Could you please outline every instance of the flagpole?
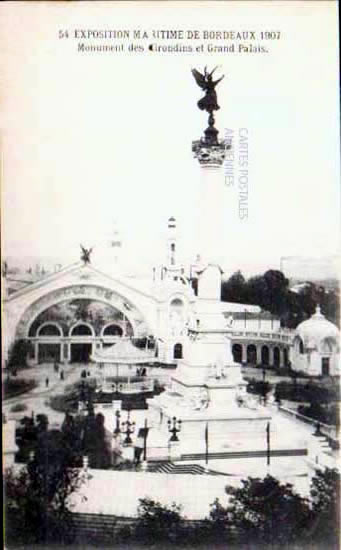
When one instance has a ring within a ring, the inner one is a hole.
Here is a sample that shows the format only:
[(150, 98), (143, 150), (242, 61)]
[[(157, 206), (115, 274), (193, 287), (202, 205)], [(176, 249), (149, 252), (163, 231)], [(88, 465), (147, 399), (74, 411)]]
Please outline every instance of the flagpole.
[(208, 422), (206, 422), (205, 433), (205, 469), (208, 470)]
[(269, 468), (270, 464), (270, 422), (268, 422), (267, 425), (266, 429), (267, 439), (267, 465)]

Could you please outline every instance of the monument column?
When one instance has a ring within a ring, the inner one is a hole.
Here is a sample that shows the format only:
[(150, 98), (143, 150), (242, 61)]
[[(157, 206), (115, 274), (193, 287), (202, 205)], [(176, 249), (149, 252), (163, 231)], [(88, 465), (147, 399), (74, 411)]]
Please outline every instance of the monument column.
[(247, 345), (245, 344), (241, 344), (242, 350), (242, 364), (246, 364), (247, 362)]
[(224, 183), (221, 169), (227, 149), (231, 147), (230, 143), (225, 140), (218, 140), (218, 130), (214, 127), (215, 121), (213, 113), (219, 109), (215, 87), (223, 77), (213, 82), (213, 77), (214, 70), (209, 74), (206, 68), (203, 75), (194, 69), (192, 73), (197, 83), (206, 94), (198, 103), (199, 109), (205, 111), (209, 114), (207, 127), (202, 138), (192, 142), (192, 151), (199, 162), (201, 172), (198, 208), (197, 233), (197, 254), (199, 258), (200, 267), (198, 271), (199, 278), (198, 283), (198, 297), (205, 300), (221, 300), (221, 284), (222, 264), (224, 251), (221, 246), (223, 227), (223, 199)]

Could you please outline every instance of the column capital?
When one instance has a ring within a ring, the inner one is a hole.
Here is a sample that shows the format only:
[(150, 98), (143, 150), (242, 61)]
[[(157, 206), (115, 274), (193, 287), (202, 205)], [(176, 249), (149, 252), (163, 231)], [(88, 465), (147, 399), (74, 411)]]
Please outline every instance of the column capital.
[(198, 159), (200, 165), (205, 166), (213, 166), (217, 167), (221, 166), (225, 158), (226, 151), (231, 148), (231, 140), (222, 140), (214, 144), (210, 144), (204, 139), (192, 141), (192, 152), (194, 153), (194, 157)]

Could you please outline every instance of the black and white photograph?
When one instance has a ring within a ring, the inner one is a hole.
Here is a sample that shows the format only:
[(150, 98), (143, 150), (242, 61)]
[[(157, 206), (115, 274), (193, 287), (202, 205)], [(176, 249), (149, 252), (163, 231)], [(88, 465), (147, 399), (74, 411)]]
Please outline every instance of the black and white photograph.
[(8, 550), (121, 549), (337, 550), (340, 545), (340, 467), (339, 444), (340, 362), (340, 122), (338, 2), (334, 1), (153, 1), (33, 1), (3, 2), (0, 8), (0, 61), (1, 237), (4, 545)]

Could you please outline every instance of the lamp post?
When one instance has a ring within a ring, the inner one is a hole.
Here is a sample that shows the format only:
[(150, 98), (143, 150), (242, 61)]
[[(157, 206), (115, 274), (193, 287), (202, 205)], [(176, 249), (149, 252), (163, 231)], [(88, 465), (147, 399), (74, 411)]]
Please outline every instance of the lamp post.
[(114, 435), (117, 435), (121, 433), (120, 424), (120, 412), (118, 409), (115, 413), (116, 419), (116, 426), (114, 430)]
[(173, 420), (168, 419), (168, 429), (169, 431), (172, 435), (169, 441), (170, 442), (178, 442), (179, 440), (177, 436), (177, 435), (181, 430), (181, 420), (177, 420), (175, 416), (171, 419)]
[(144, 446), (143, 447), (143, 461), (146, 462), (147, 458), (147, 440), (149, 428), (148, 427), (147, 419), (145, 419), (143, 435)]
[(267, 465), (269, 468), (270, 464), (270, 452), (271, 454), (270, 445), (270, 422), (267, 423), (266, 431), (267, 449)]
[(131, 434), (133, 434), (135, 430), (135, 422), (131, 422), (130, 419), (130, 408), (127, 412), (127, 420), (121, 424), (124, 428), (120, 431), (126, 436), (124, 442), (125, 445), (129, 445), (132, 443)]

